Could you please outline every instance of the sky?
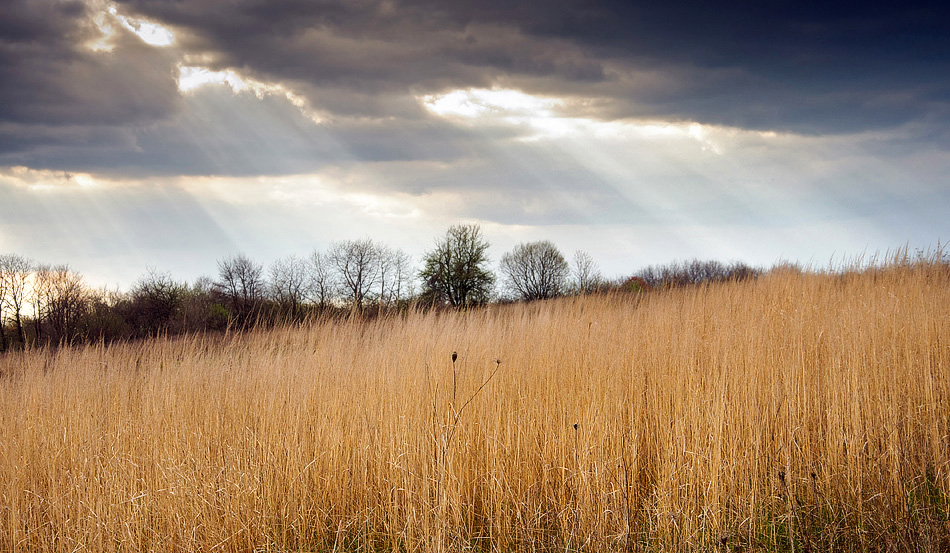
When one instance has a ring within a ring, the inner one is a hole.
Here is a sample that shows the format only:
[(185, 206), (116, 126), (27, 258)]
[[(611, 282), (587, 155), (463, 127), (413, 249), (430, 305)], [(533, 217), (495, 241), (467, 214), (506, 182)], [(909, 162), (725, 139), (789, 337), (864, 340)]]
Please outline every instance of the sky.
[(49, 264), (67, 263), (94, 285), (126, 288), (152, 268), (188, 281), (216, 273), (218, 259), (241, 252), (267, 266), (278, 258), (326, 249), (335, 241), (370, 238), (420, 259), (453, 224), (478, 224), (490, 243), (493, 262), (519, 243), (551, 239), (569, 259), (577, 249), (590, 253), (607, 277), (627, 276), (646, 266), (696, 258), (768, 266), (784, 260), (815, 266), (900, 248), (933, 249), (950, 236), (950, 9), (939, 4), (798, 1), (676, 2), (593, 0), (193, 0), (7, 0), (0, 9), (0, 253), (18, 253)]

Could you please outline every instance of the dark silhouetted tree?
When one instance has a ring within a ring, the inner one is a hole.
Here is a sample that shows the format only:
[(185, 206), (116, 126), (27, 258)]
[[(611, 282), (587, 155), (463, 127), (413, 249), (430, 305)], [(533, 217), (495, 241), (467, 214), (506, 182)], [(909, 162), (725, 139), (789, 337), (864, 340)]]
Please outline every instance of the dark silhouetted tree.
[(43, 328), (45, 321), (47, 307), (45, 302), (49, 294), (51, 266), (42, 264), (35, 267), (33, 273), (33, 281), (31, 286), (29, 303), (31, 304), (33, 313), (32, 319), (33, 325), (34, 339), (36, 343), (40, 343), (43, 339)]
[(193, 284), (187, 288), (182, 306), (182, 326), (185, 331), (190, 332), (204, 330), (224, 330), (228, 326), (230, 315), (225, 305), (229, 302), (210, 276), (201, 276), (195, 280)]
[(219, 278), (214, 284), (227, 299), (230, 304), (232, 316), (245, 324), (251, 321), (259, 312), (266, 289), (266, 283), (263, 277), (263, 267), (243, 254), (232, 256), (218, 261)]
[(315, 250), (310, 255), (307, 261), (308, 281), (308, 293), (310, 300), (322, 309), (329, 307), (334, 299), (335, 291), (335, 276), (328, 255)]
[(187, 288), (185, 284), (174, 281), (170, 273), (163, 273), (150, 268), (146, 275), (141, 278), (134, 284), (130, 294), (130, 313), (128, 319), (135, 329), (136, 336), (149, 336), (170, 331), (176, 333), (182, 330), (181, 310), (186, 297)]
[(133, 335), (127, 316), (131, 302), (128, 294), (123, 294), (117, 289), (111, 290), (103, 288), (101, 289), (87, 290), (86, 306), (83, 318), (82, 329), (83, 337), (87, 340), (99, 340), (106, 342), (127, 338)]
[(335, 271), (340, 292), (344, 300), (357, 310), (361, 310), (365, 303), (372, 301), (380, 277), (381, 265), (381, 247), (369, 239), (338, 242), (332, 244), (327, 255), (327, 259)]
[(276, 260), (270, 267), (270, 287), (272, 300), (277, 303), (283, 315), (292, 319), (297, 319), (301, 313), (301, 307), (308, 294), (308, 269), (306, 260), (292, 255), (287, 257)]
[(35, 272), (40, 275), (37, 281), (40, 285), (37, 291), (43, 296), (40, 300), (47, 325), (47, 334), (52, 343), (70, 343), (80, 337), (81, 322), (86, 310), (87, 291), (82, 276), (65, 265), (60, 265), (55, 267), (43, 267)]
[(569, 272), (568, 262), (554, 244), (549, 241), (538, 241), (519, 245), (503, 256), (500, 265), (506, 288), (513, 294), (526, 301), (552, 298), (561, 295), (565, 289)]
[(425, 255), (424, 266), (419, 275), (423, 287), (422, 296), (423, 300), (434, 305), (447, 304), (457, 308), (462, 308), (486, 303), (490, 298), (495, 278), (489, 267), (487, 252), (489, 245), (477, 225), (454, 225), (448, 229), (444, 237), (437, 242), (435, 248)]

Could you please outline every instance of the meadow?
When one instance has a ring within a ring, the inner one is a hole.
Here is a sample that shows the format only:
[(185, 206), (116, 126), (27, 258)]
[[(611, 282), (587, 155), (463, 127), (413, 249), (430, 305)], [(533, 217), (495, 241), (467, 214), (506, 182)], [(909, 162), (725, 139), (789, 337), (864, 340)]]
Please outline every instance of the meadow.
[(421, 311), (370, 320), (321, 320), (278, 329), (8, 353), (0, 358), (0, 551), (423, 551), (947, 551), (950, 547), (950, 274), (947, 263), (894, 261), (881, 266), (842, 271), (773, 270), (754, 279), (651, 292), (584, 296), (464, 311)]

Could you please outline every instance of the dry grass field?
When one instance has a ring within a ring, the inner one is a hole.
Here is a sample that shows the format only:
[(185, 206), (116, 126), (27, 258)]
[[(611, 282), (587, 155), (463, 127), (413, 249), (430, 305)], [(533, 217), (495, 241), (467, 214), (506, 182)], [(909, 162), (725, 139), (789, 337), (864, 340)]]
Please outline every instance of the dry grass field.
[(1, 551), (695, 551), (947, 551), (950, 547), (950, 278), (947, 264), (890, 262), (887, 267), (837, 275), (777, 270), (753, 280), (650, 293), (582, 297), (456, 313), (431, 312), (360, 322), (325, 321), (280, 330), (8, 354), (0, 358), (0, 546)]

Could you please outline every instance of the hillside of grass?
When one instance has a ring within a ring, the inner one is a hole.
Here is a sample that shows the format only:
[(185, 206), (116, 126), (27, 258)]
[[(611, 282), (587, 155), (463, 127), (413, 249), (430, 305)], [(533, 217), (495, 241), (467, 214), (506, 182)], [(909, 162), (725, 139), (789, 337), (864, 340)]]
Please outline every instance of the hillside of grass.
[(832, 274), (774, 270), (754, 279), (648, 292), (586, 296), (460, 312), (420, 312), (374, 320), (326, 321), (226, 336), (194, 336), (123, 344), (15, 352), (0, 357), (0, 551), (695, 551), (946, 551), (950, 546), (950, 277), (946, 263), (894, 263), (887, 266)]

